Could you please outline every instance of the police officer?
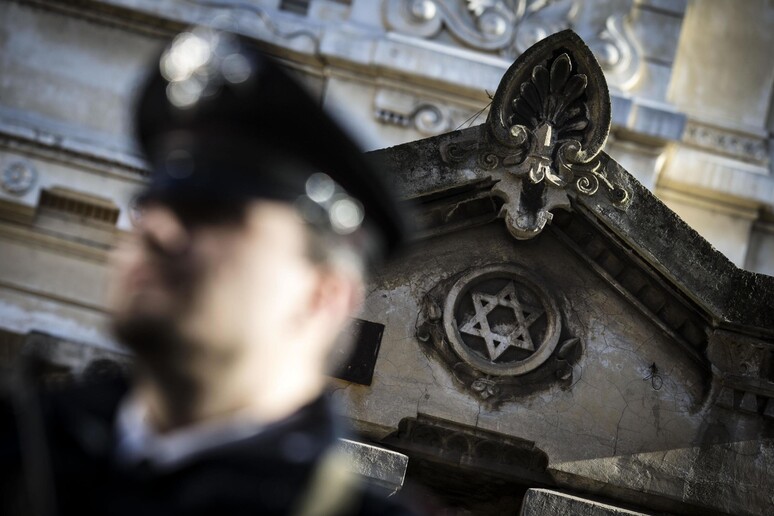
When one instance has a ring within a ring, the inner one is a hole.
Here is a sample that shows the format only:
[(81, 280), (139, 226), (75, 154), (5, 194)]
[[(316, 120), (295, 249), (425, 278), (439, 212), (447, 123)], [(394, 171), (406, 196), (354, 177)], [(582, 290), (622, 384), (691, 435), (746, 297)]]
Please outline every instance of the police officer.
[(403, 514), (411, 511), (397, 502), (379, 497), (354, 481), (332, 446), (339, 434), (324, 392), (327, 366), (336, 340), (363, 300), (365, 271), (394, 250), (405, 239), (405, 223), (394, 198), (345, 132), (284, 71), (238, 36), (198, 27), (177, 36), (161, 56), (139, 100), (137, 122), (139, 142), (153, 171), (141, 201), (136, 231), (117, 247), (110, 297), (116, 337), (135, 353), (136, 366), (131, 383), (119, 380), (81, 386), (45, 399), (40, 411), (41, 439), (31, 445), (34, 460), (15, 453), (11, 440), (30, 441), (35, 423), (6, 428), (1, 451), (6, 482), (18, 465), (24, 473), (28, 505), (41, 514), (87, 514)]

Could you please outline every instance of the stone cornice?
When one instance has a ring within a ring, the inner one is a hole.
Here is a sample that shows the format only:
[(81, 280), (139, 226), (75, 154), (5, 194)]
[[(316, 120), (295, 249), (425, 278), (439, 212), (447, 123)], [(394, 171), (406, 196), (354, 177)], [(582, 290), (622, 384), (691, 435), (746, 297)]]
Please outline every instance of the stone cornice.
[(139, 155), (123, 149), (118, 145), (100, 138), (96, 135), (73, 136), (73, 127), (63, 124), (55, 124), (40, 117), (31, 117), (27, 114), (17, 114), (11, 118), (7, 109), (0, 107), (0, 147), (16, 150), (21, 150), (32, 155), (39, 155), (65, 163), (77, 163), (81, 168), (117, 175), (123, 179), (135, 179), (137, 175), (146, 175), (148, 166)]
[(766, 134), (763, 130), (755, 133), (726, 128), (719, 124), (707, 123), (693, 118), (688, 120), (682, 140), (684, 144), (740, 160), (746, 162), (759, 165), (764, 169), (770, 164), (769, 147)]
[[(359, 75), (399, 79), (407, 87), (427, 87), (460, 98), (461, 102), (486, 100), (486, 91), (494, 91), (512, 60), (472, 49), (442, 44), (399, 32), (385, 32), (385, 28), (338, 20), (322, 21), (281, 11), (270, 7), (229, 0), (179, 0), (164, 4), (151, 0), (26, 0), (26, 2), (133, 31), (168, 37), (187, 25), (212, 19), (221, 14), (239, 14), (239, 22), (229, 27), (265, 45), (266, 50), (291, 61), (321, 67), (338, 67), (357, 71)], [(664, 141), (680, 139), (685, 122), (685, 116), (667, 105), (629, 96), (616, 90), (610, 95), (615, 106), (613, 124), (647, 138)]]

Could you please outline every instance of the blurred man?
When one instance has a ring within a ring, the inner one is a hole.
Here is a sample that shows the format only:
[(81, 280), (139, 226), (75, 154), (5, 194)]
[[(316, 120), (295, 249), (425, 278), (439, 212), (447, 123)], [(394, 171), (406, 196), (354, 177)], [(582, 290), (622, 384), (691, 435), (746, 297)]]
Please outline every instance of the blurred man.
[[(30, 505), (41, 513), (73, 514), (404, 514), (407, 510), (358, 486), (333, 448), (338, 432), (323, 390), (334, 344), (363, 300), (365, 270), (401, 244), (405, 225), (394, 200), (349, 138), (294, 81), (273, 63), (236, 36), (200, 28), (179, 35), (164, 53), (139, 101), (137, 127), (140, 144), (153, 168), (149, 186), (141, 200), (136, 232), (116, 250), (110, 296), (116, 336), (136, 355), (136, 373), (131, 384), (119, 381), (81, 387), (46, 400), (42, 408), (43, 438), (29, 446), (47, 452), (31, 460), (22, 456)], [(5, 438), (2, 451), (4, 459), (17, 458)]]

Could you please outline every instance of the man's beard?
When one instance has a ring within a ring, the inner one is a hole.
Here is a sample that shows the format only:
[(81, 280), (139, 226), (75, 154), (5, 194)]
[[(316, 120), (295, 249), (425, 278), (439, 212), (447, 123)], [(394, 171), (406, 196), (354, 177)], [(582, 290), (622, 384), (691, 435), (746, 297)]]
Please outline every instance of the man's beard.
[(190, 337), (185, 337), (181, 328), (181, 320), (193, 311), (196, 300), (201, 297), (200, 290), (203, 271), (190, 259), (177, 259), (159, 254), (152, 263), (158, 277), (155, 284), (141, 287), (134, 293), (131, 288), (125, 295), (123, 307), (115, 313), (112, 322), (112, 329), (114, 336), (141, 360), (153, 363), (163, 364), (183, 358), (195, 348)]

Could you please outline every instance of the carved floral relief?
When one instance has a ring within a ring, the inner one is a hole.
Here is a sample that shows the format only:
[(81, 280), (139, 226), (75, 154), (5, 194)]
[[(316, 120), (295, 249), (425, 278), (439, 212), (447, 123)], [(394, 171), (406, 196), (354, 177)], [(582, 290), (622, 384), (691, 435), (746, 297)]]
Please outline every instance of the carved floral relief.
[(639, 47), (628, 25), (628, 15), (632, 8), (632, 0), (621, 0), (616, 2), (568, 0), (384, 0), (382, 4), (384, 22), (388, 29), (423, 38), (433, 38), (446, 31), (463, 46), (479, 51), (494, 52), (507, 59), (512, 60), (549, 35), (568, 29), (574, 29), (583, 35), (607, 74), (612, 85), (624, 91), (630, 89), (640, 79), (642, 62)]

